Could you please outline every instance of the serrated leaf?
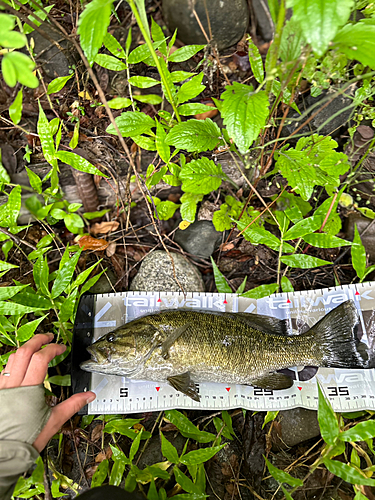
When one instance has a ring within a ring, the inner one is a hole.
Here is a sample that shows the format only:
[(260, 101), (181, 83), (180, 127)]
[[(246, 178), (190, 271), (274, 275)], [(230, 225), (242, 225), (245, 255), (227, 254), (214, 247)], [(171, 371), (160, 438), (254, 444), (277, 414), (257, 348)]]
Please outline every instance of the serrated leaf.
[(146, 136), (140, 135), (136, 135), (138, 136), (133, 136), (132, 139), (140, 148), (150, 151), (155, 151), (157, 150), (156, 146), (155, 141), (153, 138)]
[(220, 206), (220, 210), (214, 212), (212, 222), (214, 226), (217, 231), (223, 231), (231, 229), (233, 223), (231, 218), (228, 213), (228, 205), (224, 203)]
[(179, 89), (177, 93), (177, 103), (180, 104), (190, 100), (198, 96), (206, 87), (206, 86), (202, 84), (202, 80), (204, 75), (202, 71), (201, 73), (193, 77), (188, 81), (182, 85)]
[(80, 43), (91, 67), (98, 52), (101, 47), (109, 25), (110, 21), (112, 0), (93, 0), (86, 5), (79, 18), (77, 32), (80, 36)]
[(343, 246), (349, 246), (353, 243), (329, 234), (323, 233), (314, 233), (312, 234), (308, 234), (303, 237), (304, 241), (309, 244), (316, 247), (321, 248), (335, 248)]
[(304, 151), (289, 150), (280, 153), (276, 163), (276, 165), (279, 169), (281, 174), (286, 178), (290, 186), (299, 194), (300, 194), (303, 200), (308, 201), (312, 195), (315, 183), (314, 181), (316, 172), (314, 167), (309, 162)]
[(364, 66), (368, 66), (372, 69), (375, 69), (375, 25), (371, 25), (361, 21), (359, 23), (346, 25), (338, 32), (334, 40), (335, 45), (350, 58), (361, 62)]
[(229, 136), (233, 138), (240, 152), (243, 154), (247, 151), (253, 142), (258, 136), (261, 130), (265, 125), (269, 113), (268, 106), (269, 104), (267, 95), (264, 90), (254, 94), (252, 86), (241, 84), (234, 81), (232, 86), (227, 86), (225, 91), (222, 95), (223, 103), (221, 113), (228, 132)]
[(205, 120), (190, 119), (189, 121), (180, 123), (174, 127), (169, 133), (165, 142), (169, 145), (172, 145), (179, 149), (184, 149), (190, 152), (201, 152), (215, 149), (220, 139), (221, 134), (219, 128), (215, 122), (208, 118)]
[(198, 194), (207, 194), (218, 189), (225, 176), (223, 172), (220, 164), (215, 164), (213, 160), (209, 160), (208, 158), (204, 157), (197, 160), (194, 160), (187, 164), (181, 170), (179, 178), (183, 181), (182, 187), (183, 191)]
[(270, 462), (269, 462), (267, 458), (265, 458), (266, 464), (270, 473), (274, 479), (275, 479), (280, 483), (285, 483), (292, 487), (303, 486), (303, 482), (300, 478), (295, 478), (289, 474), (284, 471), (277, 468)]
[(160, 84), (160, 81), (150, 77), (137, 76), (133, 76), (128, 79), (130, 84), (136, 87), (143, 89), (153, 87)]
[(324, 265), (330, 265), (334, 263), (327, 261), (314, 257), (304, 254), (297, 254), (295, 255), (282, 256), (280, 260), (285, 264), (290, 267), (296, 268), (307, 269), (317, 267)]
[[(184, 193), (180, 199), (181, 204), (180, 209), (181, 216), (183, 220), (191, 223), (194, 222), (197, 209), (197, 205), (203, 198), (203, 194)], [(165, 181), (165, 176), (164, 179)]]
[(48, 89), (47, 94), (52, 94), (60, 91), (65, 85), (74, 75), (74, 73), (71, 74), (66, 76), (60, 77), (58, 77), (51, 81), (48, 85)]
[(259, 299), (271, 295), (276, 292), (278, 288), (278, 284), (276, 283), (274, 284), (261, 285), (257, 287), (242, 294), (241, 293), (241, 297), (251, 298), (255, 299)]
[(44, 157), (48, 163), (50, 163), (53, 167), (57, 168), (57, 163), (55, 147), (53, 137), (49, 125), (48, 121), (39, 100), (38, 102), (39, 106), (39, 117), (37, 127), (38, 134), (41, 144)]
[(300, 25), (306, 42), (310, 44), (314, 52), (319, 56), (323, 55), (336, 34), (339, 27), (344, 25), (347, 21), (354, 4), (353, 0), (292, 0), (287, 0), (287, 7), (293, 7), (293, 17)]
[(365, 476), (360, 472), (355, 469), (355, 468), (341, 462), (335, 460), (325, 459), (324, 464), (331, 473), (339, 477), (345, 481), (353, 484), (362, 485), (375, 486), (375, 480), (369, 478)]
[[(137, 136), (149, 131), (156, 125), (154, 120), (149, 116), (144, 113), (136, 111), (123, 112), (123, 113), (115, 119), (117, 125), (121, 133), (125, 137), (130, 137)], [(117, 132), (112, 124), (107, 127), (106, 132), (112, 134), (117, 135)]]
[(328, 444), (332, 446), (335, 444), (340, 432), (339, 427), (338, 421), (332, 407), (322, 390), (319, 381), (318, 384), (318, 394), (319, 398), (318, 407), (318, 420), (322, 438)]
[(189, 103), (187, 104), (183, 104), (178, 107), (178, 111), (181, 116), (190, 116), (205, 113), (213, 110), (217, 108), (213, 106), (209, 106), (201, 103)]
[(126, 64), (122, 61), (118, 59), (115, 57), (105, 54), (97, 54), (94, 59), (95, 63), (104, 68), (109, 70), (116, 71), (122, 71), (126, 69)]
[(104, 46), (108, 49), (107, 50), (111, 52), (113, 56), (120, 58), (124, 58), (127, 56), (126, 55), (122, 47), (115, 37), (108, 32), (107, 32), (104, 37), (103, 42)]
[(351, 249), (352, 264), (359, 278), (362, 279), (365, 273), (366, 265), (366, 252), (365, 248), (362, 243), (361, 238), (358, 231), (357, 225), (355, 223), (355, 230), (353, 242)]
[(55, 156), (61, 161), (69, 165), (75, 169), (79, 171), (103, 177), (108, 177), (103, 173), (99, 170), (87, 160), (79, 155), (72, 152), (66, 151), (58, 151)]
[(185, 46), (180, 48), (175, 51), (171, 54), (170, 55), (169, 54), (168, 61), (173, 62), (182, 62), (188, 60), (201, 50), (204, 49), (205, 45), (187, 45)]
[(174, 214), (176, 210), (181, 206), (171, 201), (167, 200), (168, 201), (163, 201), (157, 204), (156, 210), (157, 212), (157, 217), (155, 212), (155, 217), (160, 219), (161, 220), (167, 220), (171, 218)]
[(213, 259), (212, 256), (210, 257), (214, 273), (214, 277), (215, 283), (218, 293), (233, 293), (231, 288), (228, 283), (224, 275), (221, 273)]
[(258, 83), (262, 83), (264, 76), (264, 71), (262, 58), (259, 51), (258, 47), (255, 45), (250, 36), (249, 35), (248, 42), (248, 49), (249, 59), (252, 71), (254, 76)]
[(22, 87), (18, 92), (16, 97), (12, 104), (9, 107), (9, 115), (14, 124), (16, 124), (16, 125), (20, 122), (22, 114), (22, 106), (23, 92)]
[(111, 109), (121, 109), (129, 107), (131, 105), (132, 101), (128, 98), (126, 98), (118, 97), (106, 102)]
[(24, 305), (12, 302), (10, 302), (0, 301), (0, 314), (5, 315), (22, 315), (30, 313), (41, 310), (41, 308), (29, 306)]

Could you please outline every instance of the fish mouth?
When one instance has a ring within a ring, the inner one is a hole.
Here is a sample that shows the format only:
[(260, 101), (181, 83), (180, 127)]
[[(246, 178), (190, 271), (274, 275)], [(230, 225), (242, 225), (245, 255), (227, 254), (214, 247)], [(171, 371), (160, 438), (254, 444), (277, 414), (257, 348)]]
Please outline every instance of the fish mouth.
[(89, 353), (91, 356), (91, 360), (89, 361), (98, 362), (98, 360), (96, 352), (92, 347), (87, 347), (86, 349)]

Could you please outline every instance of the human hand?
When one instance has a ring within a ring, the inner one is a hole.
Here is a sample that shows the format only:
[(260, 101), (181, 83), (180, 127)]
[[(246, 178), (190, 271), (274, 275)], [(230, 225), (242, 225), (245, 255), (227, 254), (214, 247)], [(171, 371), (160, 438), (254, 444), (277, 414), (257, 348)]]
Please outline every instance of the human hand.
[[(37, 334), (28, 341), (14, 353), (10, 355), (6, 366), (0, 376), (0, 390), (14, 387), (38, 385), (44, 382), (47, 371), (49, 362), (55, 357), (62, 354), (66, 349), (66, 345), (55, 344), (49, 344), (53, 339), (53, 334)], [(47, 423), (39, 435), (32, 445), (40, 452), (66, 421), (84, 406), (95, 399), (96, 395), (91, 391), (76, 394), (54, 407)], [(41, 346), (49, 343), (43, 350)]]

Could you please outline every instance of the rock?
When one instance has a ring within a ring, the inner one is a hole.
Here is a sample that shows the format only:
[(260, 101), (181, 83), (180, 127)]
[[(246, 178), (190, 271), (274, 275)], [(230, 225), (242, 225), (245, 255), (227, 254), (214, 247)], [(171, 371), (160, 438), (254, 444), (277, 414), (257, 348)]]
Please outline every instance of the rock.
[(207, 220), (199, 220), (201, 221), (196, 221), (184, 230), (177, 229), (174, 239), (185, 251), (194, 256), (206, 259), (209, 258), (222, 242), (223, 234), (217, 231), (216, 230), (212, 222)]
[[(195, 0), (195, 10), (200, 21), (208, 37), (209, 31), (205, 6), (206, 3), (211, 28), (212, 36), (219, 50), (233, 46), (242, 38), (246, 31), (249, 19), (249, 13), (246, 0), (212, 0), (205, 2), (202, 0)], [(173, 33), (177, 27), (177, 38), (186, 44), (206, 44), (207, 42), (192, 11), (191, 2), (186, 0), (163, 0), (162, 5), (164, 19), (169, 29)]]
[(372, 220), (357, 213), (351, 213), (348, 218), (346, 224), (346, 231), (347, 239), (353, 240), (355, 231), (354, 226), (356, 225), (360, 234), (362, 242), (369, 257), (369, 261), (375, 262), (375, 222)]
[[(143, 261), (137, 274), (133, 280), (129, 289), (133, 291), (166, 291), (177, 292), (182, 290), (174, 279), (172, 266), (169, 255), (164, 251), (153, 251)], [(189, 262), (186, 258), (179, 254), (171, 253), (173, 259), (177, 277), (186, 292), (205, 292), (205, 287), (201, 275), (195, 266)]]
[(253, 9), (256, 20), (258, 30), (264, 41), (268, 42), (268, 41), (272, 40), (273, 36), (274, 29), (274, 25), (268, 6), (267, 2), (260, 0), (252, 0), (251, 4)]
[(212, 221), (214, 212), (219, 210), (221, 205), (213, 203), (208, 200), (205, 200), (201, 205), (198, 211), (197, 217), (197, 221), (204, 220)]
[(117, 280), (115, 273), (110, 269), (108, 269), (90, 289), (89, 291), (94, 294), (100, 294), (111, 293), (115, 292), (114, 286)]
[[(348, 109), (343, 109), (353, 104), (353, 97), (356, 87), (354, 83), (342, 94), (337, 95), (331, 102), (327, 103), (338, 90), (331, 88), (317, 97), (308, 96), (302, 104), (299, 104), (299, 109), (303, 112), (304, 109), (308, 109), (315, 105), (311, 112), (306, 116), (304, 116), (304, 121), (316, 113), (313, 119), (298, 132), (298, 134), (307, 133), (311, 133), (311, 129), (315, 133), (326, 136), (330, 135), (336, 137), (339, 133), (339, 128), (348, 121), (353, 110), (353, 106)], [(301, 116), (296, 113), (289, 117), (291, 120), (284, 128), (282, 135), (289, 135), (295, 131), (301, 124)], [(321, 107), (318, 103), (322, 101)]]
[(40, 27), (46, 34), (59, 43), (64, 50), (63, 52), (46, 38), (36, 31), (33, 31), (27, 38), (33, 38), (35, 43), (34, 51), (37, 64), (42, 67), (45, 74), (50, 78), (54, 78), (68, 75), (70, 67), (77, 62), (77, 54), (72, 45), (68, 41), (64, 39), (63, 35), (58, 33), (51, 28), (47, 22), (43, 22)]
[(293, 409), (280, 411), (277, 418), (278, 424), (275, 428), (277, 428), (277, 435), (274, 439), (277, 444), (281, 447), (292, 447), (303, 442), (316, 437), (320, 435), (320, 431), (317, 416), (317, 411), (313, 410), (309, 410), (302, 408), (297, 408)]

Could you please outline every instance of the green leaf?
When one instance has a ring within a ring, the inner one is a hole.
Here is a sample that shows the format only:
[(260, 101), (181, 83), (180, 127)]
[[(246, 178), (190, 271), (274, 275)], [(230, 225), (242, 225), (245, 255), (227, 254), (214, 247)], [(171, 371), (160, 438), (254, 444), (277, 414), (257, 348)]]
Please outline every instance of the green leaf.
[(294, 289), (289, 279), (285, 276), (284, 275), (281, 279), (281, 287), (283, 292), (285, 293), (294, 291)]
[(262, 83), (264, 79), (264, 71), (262, 58), (259, 51), (258, 47), (255, 45), (250, 36), (249, 35), (248, 42), (248, 49), (249, 59), (252, 71), (254, 76), (258, 83)]
[(375, 437), (375, 420), (367, 420), (369, 421), (361, 422), (357, 423), (355, 426), (348, 430), (340, 433), (339, 438), (340, 440), (348, 442), (364, 441), (368, 439), (371, 439)]
[(108, 459), (104, 459), (99, 465), (92, 477), (91, 484), (91, 488), (94, 488), (102, 485), (102, 484), (106, 479), (108, 475), (109, 467), (109, 463)]
[(115, 57), (105, 54), (97, 54), (95, 57), (94, 62), (100, 66), (106, 69), (113, 71), (124, 71), (127, 67), (125, 63)]
[(323, 265), (331, 265), (332, 262), (327, 261), (314, 257), (304, 254), (299, 254), (295, 255), (282, 256), (280, 260), (288, 266), (295, 268), (309, 269), (310, 268), (319, 267)]
[(133, 95), (133, 99), (143, 103), (149, 103), (147, 104), (157, 105), (162, 103), (163, 99), (161, 96), (154, 94), (147, 94), (145, 95)]
[(67, 229), (74, 234), (79, 234), (81, 230), (84, 226), (84, 223), (82, 219), (79, 215), (75, 214), (67, 214), (64, 219), (64, 223), (65, 223)]
[(160, 84), (161, 82), (153, 78), (149, 77), (138, 76), (134, 76), (129, 78), (129, 83), (134, 86), (143, 89), (153, 87)]
[(179, 457), (176, 449), (169, 440), (166, 439), (164, 435), (160, 432), (161, 438), (161, 448), (162, 454), (168, 461), (172, 463), (177, 464), (179, 463)]
[(197, 160), (193, 160), (182, 168), (180, 174), (180, 179), (183, 181), (182, 188), (185, 192), (189, 192), (197, 194), (207, 194), (218, 189), (221, 184), (224, 174), (220, 164), (216, 164), (211, 160), (205, 157), (203, 157)]
[(354, 4), (353, 0), (332, 0), (328, 1), (324, 0), (287, 0), (287, 6), (293, 8), (293, 17), (300, 25), (306, 42), (310, 44), (314, 52), (319, 56), (323, 55), (328, 48), (329, 44), (336, 34), (339, 27), (344, 25), (347, 21)]
[(114, 446), (110, 445), (113, 452), (112, 457), (114, 461), (111, 472), (109, 482), (110, 485), (119, 486), (122, 480), (126, 465), (129, 464), (129, 461), (123, 452)]
[(108, 51), (112, 53), (112, 55), (117, 57), (120, 58), (126, 58), (126, 56), (125, 52), (120, 44), (115, 37), (108, 32), (107, 32), (104, 37), (103, 42), (104, 45)]
[(22, 87), (18, 92), (16, 97), (12, 104), (9, 107), (9, 115), (14, 124), (16, 124), (16, 125), (20, 122), (22, 114), (22, 106), (23, 92)]
[[(35, 12), (27, 17), (28, 20), (32, 21), (35, 25), (39, 26), (41, 25), (41, 21), (44, 21), (47, 17), (47, 16), (50, 11), (54, 6), (54, 4), (50, 4), (52, 5), (44, 6), (43, 10), (39, 9), (35, 10)], [(28, 24), (26, 22), (23, 27), (23, 33), (26, 34), (32, 33), (35, 29)], [(39, 19), (36, 18), (38, 17)]]
[(194, 484), (192, 480), (185, 475), (178, 467), (178, 466), (173, 467), (173, 471), (176, 481), (181, 487), (183, 490), (189, 493), (200, 493), (198, 487)]
[(319, 381), (318, 384), (318, 394), (319, 398), (318, 409), (318, 420), (322, 438), (328, 444), (332, 446), (336, 443), (338, 437), (340, 432), (338, 421), (334, 412), (328, 400), (325, 396), (322, 390)]
[(245, 276), (244, 280), (242, 282), (238, 288), (237, 287), (236, 293), (239, 294), (243, 294), (244, 292), (247, 280), (247, 276)]
[(6, 302), (0, 301), (0, 314), (5, 315), (22, 315), (34, 312), (42, 309), (39, 308), (27, 306), (12, 302)]
[(177, 100), (178, 104), (183, 103), (198, 96), (206, 87), (206, 86), (202, 84), (202, 80), (204, 75), (202, 71), (201, 73), (193, 77), (188, 81), (182, 85), (179, 89), (177, 93)]
[(313, 246), (320, 248), (335, 248), (343, 246), (348, 246), (352, 245), (352, 242), (339, 238), (335, 236), (324, 233), (315, 233), (309, 234), (304, 236), (303, 238), (305, 242)]
[(375, 480), (369, 478), (365, 476), (354, 468), (348, 465), (338, 461), (326, 459), (324, 460), (324, 464), (331, 473), (343, 479), (343, 480), (352, 484), (362, 485), (375, 486)]
[(153, 41), (161, 41), (162, 43), (159, 47), (159, 51), (165, 56), (167, 56), (167, 45), (165, 40), (165, 36), (161, 27), (155, 22), (153, 18), (151, 18), (151, 33)]
[(27, 341), (28, 340), (33, 336), (36, 329), (39, 325), (48, 315), (46, 315), (27, 323), (18, 328), (16, 335), (18, 341), (23, 342)]
[(264, 429), (265, 425), (270, 422), (274, 420), (277, 416), (279, 412), (279, 410), (275, 411), (267, 411), (267, 413), (264, 419), (263, 426), (262, 424), (262, 429)]
[(224, 275), (221, 273), (211, 255), (210, 259), (213, 267), (215, 284), (217, 289), (218, 293), (233, 293), (233, 292), (226, 279)]
[(315, 169), (312, 165), (309, 164), (306, 155), (303, 151), (289, 150), (285, 152), (280, 152), (276, 164), (279, 169), (281, 174), (287, 179), (290, 186), (296, 190), (294, 191), (301, 195), (302, 199), (306, 201), (310, 199), (314, 189)]
[(49, 270), (46, 258), (42, 256), (34, 263), (33, 270), (33, 275), (36, 286), (44, 296), (49, 296), (48, 283), (49, 274)]
[(190, 119), (189, 121), (180, 123), (173, 128), (169, 133), (166, 140), (166, 143), (180, 149), (184, 149), (190, 152), (196, 151), (201, 152), (214, 149), (217, 145), (220, 139), (221, 133), (219, 128), (215, 122), (208, 118), (205, 120)]
[(69, 165), (75, 169), (79, 171), (84, 172), (95, 175), (98, 175), (102, 177), (108, 177), (88, 161), (86, 159), (75, 153), (67, 151), (57, 151), (56, 156), (59, 160)]
[(21, 207), (21, 186), (17, 185), (19, 186), (14, 187), (10, 193), (8, 198), (7, 207), (7, 214), (8, 216), (6, 222), (7, 227), (11, 228), (17, 225), (17, 221)]
[(112, 109), (121, 109), (129, 107), (131, 105), (132, 101), (128, 98), (117, 97), (107, 102), (108, 106)]
[(132, 444), (131, 447), (129, 454), (129, 460), (132, 462), (138, 450), (140, 445), (140, 441), (142, 436), (142, 432), (144, 432), (142, 430), (138, 432), (137, 435)]
[[(216, 436), (211, 433), (199, 430), (190, 420), (177, 410), (165, 410), (165, 418), (177, 427), (182, 435), (187, 438), (191, 438), (201, 443), (207, 443), (215, 440)], [(197, 463), (202, 463), (203, 459), (202, 461)]]
[[(111, 434), (116, 432), (126, 436), (133, 440), (137, 437), (138, 433), (133, 429), (131, 427), (139, 422), (143, 419), (116, 419), (109, 422), (105, 427), (103, 431)], [(144, 431), (142, 433), (141, 439), (148, 439), (152, 435), (148, 432)], [(129, 464), (131, 462), (127, 459)]]
[(337, 44), (339, 50), (343, 52), (351, 59), (360, 61), (364, 66), (368, 66), (372, 69), (375, 69), (375, 25), (371, 25), (361, 21), (359, 23), (346, 25), (338, 32), (334, 40), (335, 45)]
[(229, 135), (235, 142), (240, 152), (243, 154), (247, 151), (253, 142), (258, 136), (261, 130), (265, 125), (269, 112), (268, 108), (269, 102), (265, 91), (253, 92), (253, 87), (235, 82), (234, 81), (232, 86), (227, 86), (225, 91), (222, 95), (223, 103), (221, 113)]
[(62, 323), (67, 321), (73, 316), (75, 307), (76, 305), (78, 293), (78, 289), (75, 289), (70, 295), (69, 297), (64, 300), (60, 308), (60, 310), (58, 316), (60, 322)]
[(209, 460), (219, 451), (227, 445), (222, 443), (222, 445), (205, 448), (200, 449), (192, 451), (180, 457), (181, 464), (189, 465), (198, 465), (204, 462)]
[(247, 227), (251, 219), (245, 216), (244, 216), (238, 221), (237, 225), (240, 230), (243, 231), (243, 235), (246, 240), (254, 244), (264, 244), (273, 250), (278, 251), (282, 242), (274, 235), (270, 232), (264, 228), (256, 225), (256, 223), (252, 224), (251, 226)]
[(283, 240), (288, 241), (286, 240), (291, 240), (299, 238), (311, 233), (317, 230), (323, 225), (324, 217), (320, 215), (315, 215), (310, 217), (309, 217), (298, 222), (290, 229), (284, 234)]
[(242, 294), (241, 293), (241, 297), (251, 298), (255, 299), (259, 299), (265, 297), (266, 297), (276, 292), (278, 288), (278, 284), (277, 283), (273, 284), (261, 285), (257, 287)]
[[(167, 220), (171, 218), (174, 214), (176, 210), (181, 206), (173, 202), (168, 200), (167, 201), (163, 201), (158, 204), (156, 208), (158, 218), (161, 220)], [(155, 217), (157, 218), (156, 215), (155, 213)]]
[(228, 204), (224, 203), (220, 206), (220, 210), (214, 212), (212, 221), (216, 230), (219, 231), (223, 231), (231, 229), (232, 225), (233, 224), (232, 219), (229, 214), (229, 209)]
[[(124, 137), (128, 137), (137, 136), (150, 131), (151, 128), (155, 127), (155, 121), (149, 116), (144, 113), (136, 111), (134, 112), (130, 111), (128, 112), (123, 112), (120, 116), (115, 119), (117, 125), (121, 133)], [(107, 127), (106, 132), (112, 134), (117, 135), (116, 131), (112, 124)]]
[[(129, 64), (136, 64), (144, 61), (148, 59), (151, 55), (148, 47), (147, 44), (142, 44), (137, 47), (129, 54), (128, 61)], [(162, 46), (163, 42), (161, 39), (160, 41), (154, 42), (152, 43), (153, 47), (155, 50), (161, 46)]]
[[(51, 292), (51, 298), (54, 299), (61, 295), (61, 294), (67, 287), (69, 285), (76, 267), (79, 258), (81, 254), (82, 250), (81, 249), (75, 253), (72, 258), (71, 258), (61, 267), (61, 263), (55, 280)], [(69, 256), (69, 248), (67, 248), (65, 252)]]
[(66, 76), (56, 78), (49, 83), (48, 88), (47, 94), (49, 95), (60, 91), (65, 85), (74, 75), (74, 73), (71, 74)]
[(69, 147), (74, 150), (77, 146), (79, 141), (79, 123), (77, 122), (74, 127), (73, 135), (69, 143)]
[(201, 103), (190, 103), (186, 104), (183, 104), (178, 107), (178, 111), (181, 116), (190, 116), (200, 114), (214, 110), (217, 108), (213, 106), (209, 106)]
[(280, 47), (278, 55), (283, 62), (290, 62), (294, 61), (300, 57), (302, 49), (306, 44), (306, 43), (303, 37), (302, 31), (300, 26), (293, 16), (291, 19), (286, 22), (282, 30)]
[(265, 457), (265, 461), (269, 471), (273, 478), (277, 480), (280, 483), (285, 483), (292, 487), (294, 487), (303, 486), (303, 482), (301, 479), (295, 478), (289, 474), (277, 468), (270, 462)]
[(2, 73), (5, 81), (10, 87), (14, 87), (16, 85), (17, 81), (26, 86), (32, 88), (38, 88), (39, 82), (37, 78), (33, 73), (35, 66), (34, 62), (31, 59), (21, 52), (14, 51), (4, 55), (2, 61)]
[(42, 192), (42, 182), (40, 178), (37, 174), (27, 167), (25, 167), (28, 175), (31, 187), (38, 193), (41, 194)]
[(37, 127), (38, 134), (41, 144), (44, 157), (48, 163), (50, 163), (53, 167), (57, 168), (57, 163), (55, 147), (53, 137), (49, 125), (48, 121), (39, 100), (38, 102), (39, 106), (39, 117)]
[[(180, 211), (182, 219), (189, 222), (194, 222), (197, 208), (197, 204), (202, 200), (204, 195), (202, 194), (184, 193), (180, 199), (181, 203)], [(164, 180), (165, 182), (165, 177)]]
[(137, 135), (139, 136), (133, 136), (132, 139), (140, 148), (150, 151), (156, 151), (156, 147), (155, 140), (149, 137), (141, 135)]
[[(6, 300), (12, 298), (22, 290), (23, 290), (30, 285), (20, 285), (20, 286), (0, 287), (0, 300)], [(18, 266), (13, 266), (16, 267)]]
[(196, 53), (203, 49), (204, 49), (205, 45), (187, 45), (185, 46), (180, 48), (173, 52), (174, 53), (169, 55), (168, 60), (171, 62), (182, 62), (187, 60), (194, 56)]
[(366, 252), (365, 248), (362, 243), (361, 238), (358, 231), (357, 225), (355, 223), (355, 232), (353, 242), (351, 249), (352, 264), (357, 274), (360, 279), (364, 276), (366, 267)]
[(166, 140), (167, 135), (162, 125), (157, 121), (156, 122), (156, 137), (155, 142), (157, 150), (161, 159), (166, 163), (168, 163), (170, 159), (171, 154), (170, 151), (170, 147), (167, 145)]
[(101, 47), (109, 25), (110, 21), (112, 0), (91, 0), (85, 7), (79, 18), (77, 32), (80, 36), (80, 43), (91, 67), (98, 52)]
[(194, 73), (183, 71), (174, 71), (170, 73), (171, 78), (174, 83), (179, 83), (179, 82), (187, 80), (187, 79), (192, 77), (196, 74)]

